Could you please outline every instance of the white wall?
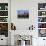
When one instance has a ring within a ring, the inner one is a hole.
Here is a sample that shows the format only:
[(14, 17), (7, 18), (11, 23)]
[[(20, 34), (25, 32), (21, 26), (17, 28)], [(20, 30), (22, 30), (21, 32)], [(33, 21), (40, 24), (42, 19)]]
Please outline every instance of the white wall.
[[(43, 40), (41, 40), (42, 38), (38, 38), (38, 30), (37, 30), (37, 27), (38, 27), (38, 18), (37, 17), (38, 17), (38, 3), (46, 3), (46, 0), (11, 0), (11, 22), (14, 23), (14, 25), (16, 25), (16, 27), (17, 29), (16, 32), (19, 32), (20, 33), (20, 31), (24, 33), (24, 30), (26, 34), (27, 28), (33, 24), (35, 26), (35, 30), (34, 30), (35, 34), (33, 33), (33, 36), (37, 36), (36, 38), (35, 37), (33, 38), (33, 46), (41, 46), (41, 45), (38, 45), (42, 43), (43, 44)], [(29, 19), (19, 19), (17, 18), (17, 10), (23, 10), (24, 9), (26, 10), (26, 9), (29, 10), (29, 15), (30, 16)], [(38, 44), (38, 43), (40, 43)], [(23, 31), (22, 31), (23, 30)], [(25, 31), (26, 30), (26, 31)], [(29, 30), (28, 31), (29, 31)], [(36, 39), (37, 39), (37, 40)]]
[[(11, 12), (12, 18), (11, 16), (12, 23), (13, 21), (16, 26), (17, 30), (27, 30), (27, 27), (28, 29), (30, 25), (31, 26), (32, 24), (36, 25), (34, 24), (38, 22), (36, 22), (37, 20), (37, 15), (36, 17), (37, 13), (36, 14), (37, 10), (37, 2), (30, 0), (32, 1), (29, 0), (25, 1), (27, 0), (23, 1), (25, 0), (21, 1), (15, 0), (16, 1), (12, 0), (11, 5)], [(29, 19), (18, 19), (17, 16), (17, 10), (24, 10), (22, 9), (29, 10)], [(15, 3), (14, 4), (14, 2), (15, 2)], [(25, 4), (25, 2), (26, 2), (26, 3)], [(28, 4), (28, 2), (29, 2), (29, 3)], [(33, 6), (33, 4), (34, 4), (34, 5)], [(35, 20), (35, 18), (36, 18), (36, 19)]]
[[(46, 0), (42, 0), (44, 1), (40, 0), (39, 1), (37, 0), (21, 0), (23, 1), (19, 0), (11, 0), (11, 22), (13, 22), (16, 26), (17, 30), (27, 30), (27, 28), (33, 24), (36, 28), (34, 29), (37, 29), (37, 25), (38, 21), (37, 21), (38, 9), (38, 3), (42, 2), (41, 3), (43, 2), (44, 4)], [(29, 10), (29, 19), (18, 19), (17, 16), (17, 10), (24, 10), (22, 9)]]

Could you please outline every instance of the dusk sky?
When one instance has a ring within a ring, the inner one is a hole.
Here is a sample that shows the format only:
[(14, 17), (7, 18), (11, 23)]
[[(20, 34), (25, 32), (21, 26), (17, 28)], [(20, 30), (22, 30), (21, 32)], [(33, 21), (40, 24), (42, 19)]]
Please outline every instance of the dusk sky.
[(27, 10), (18, 10), (18, 12), (17, 10), (18, 14), (20, 14), (29, 13), (29, 11)]

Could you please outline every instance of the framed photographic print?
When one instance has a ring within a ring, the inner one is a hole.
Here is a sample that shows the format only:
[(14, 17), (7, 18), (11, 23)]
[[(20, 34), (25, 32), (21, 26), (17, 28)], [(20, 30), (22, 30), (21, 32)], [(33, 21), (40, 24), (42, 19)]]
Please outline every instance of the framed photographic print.
[(8, 11), (0, 11), (0, 16), (8, 16)]
[(46, 8), (46, 3), (38, 3), (38, 10), (45, 10)]
[(0, 17), (0, 22), (8, 22), (8, 17)]
[(39, 34), (38, 32), (39, 36), (40, 37), (46, 37), (46, 29), (39, 29)]
[(17, 18), (29, 18), (29, 10), (18, 10), (17, 13)]
[(8, 23), (0, 23), (0, 35), (5, 35), (5, 37), (8, 37)]

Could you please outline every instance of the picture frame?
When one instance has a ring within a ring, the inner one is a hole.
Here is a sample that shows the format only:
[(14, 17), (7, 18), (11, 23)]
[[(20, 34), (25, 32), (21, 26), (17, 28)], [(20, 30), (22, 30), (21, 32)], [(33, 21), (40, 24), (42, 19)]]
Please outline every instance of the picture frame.
[(23, 19), (27, 19), (25, 18), (29, 19), (29, 10), (17, 10), (17, 18), (21, 19), (19, 18)]

